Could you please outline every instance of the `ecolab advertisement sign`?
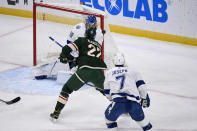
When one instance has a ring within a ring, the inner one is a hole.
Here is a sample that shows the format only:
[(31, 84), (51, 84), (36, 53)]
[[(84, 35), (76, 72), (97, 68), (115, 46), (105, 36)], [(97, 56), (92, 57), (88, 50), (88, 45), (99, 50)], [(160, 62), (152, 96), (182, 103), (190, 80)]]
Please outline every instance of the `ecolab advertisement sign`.
[[(121, 16), (136, 19), (141, 19), (139, 18), (145, 17), (145, 19), (149, 21), (153, 21), (163, 23), (167, 22), (168, 18), (167, 9), (167, 4), (165, 0), (103, 0), (101, 1), (105, 1), (101, 4), (100, 5), (101, 0), (82, 0), (79, 1), (84, 3), (84, 5), (107, 12), (111, 15), (115, 16), (120, 14), (122, 12)], [(132, 2), (135, 1), (135, 5), (131, 5), (131, 1)], [(134, 6), (133, 10), (129, 7)], [(150, 2), (151, 1), (153, 2)], [(151, 7), (153, 8), (150, 8)]]

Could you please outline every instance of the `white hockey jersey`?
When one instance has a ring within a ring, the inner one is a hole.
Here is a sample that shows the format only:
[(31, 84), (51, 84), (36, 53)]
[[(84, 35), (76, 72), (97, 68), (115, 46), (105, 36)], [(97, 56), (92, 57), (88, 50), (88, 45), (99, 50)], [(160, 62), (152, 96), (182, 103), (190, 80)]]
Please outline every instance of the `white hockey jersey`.
[[(80, 23), (76, 25), (72, 28), (72, 29), (67, 39), (68, 40), (72, 42), (73, 42), (79, 37), (84, 37), (85, 36), (85, 32), (86, 28), (85, 30), (85, 24), (84, 23)], [(103, 35), (101, 30), (98, 26), (96, 32), (95, 41), (96, 41), (101, 45), (102, 45), (103, 39)]]
[(145, 83), (142, 79), (140, 74), (137, 72), (131, 70), (127, 67), (114, 67), (106, 72), (105, 77), (104, 88), (104, 92), (108, 99), (112, 99), (112, 100), (119, 97), (125, 97), (129, 100), (136, 101), (139, 103), (141, 101), (141, 97), (145, 99), (147, 94), (147, 88)]

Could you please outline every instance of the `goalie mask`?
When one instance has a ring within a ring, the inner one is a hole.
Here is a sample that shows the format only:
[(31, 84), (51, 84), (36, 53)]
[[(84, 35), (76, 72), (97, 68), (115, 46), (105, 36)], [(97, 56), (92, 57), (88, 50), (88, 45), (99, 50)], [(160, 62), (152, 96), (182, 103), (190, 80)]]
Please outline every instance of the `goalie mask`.
[(125, 59), (123, 54), (121, 53), (116, 53), (113, 58), (113, 62), (115, 66), (123, 66), (125, 63)]

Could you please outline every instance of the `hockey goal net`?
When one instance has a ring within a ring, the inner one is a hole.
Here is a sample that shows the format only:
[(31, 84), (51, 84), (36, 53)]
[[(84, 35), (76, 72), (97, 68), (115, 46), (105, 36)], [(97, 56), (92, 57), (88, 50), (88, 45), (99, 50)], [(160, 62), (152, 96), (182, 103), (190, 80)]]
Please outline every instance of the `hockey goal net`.
[(86, 18), (88, 14), (89, 15), (94, 14), (97, 18), (97, 24), (101, 29), (107, 31), (104, 35), (104, 40), (102, 46), (102, 58), (106, 63), (108, 67), (109, 68), (113, 66), (112, 61), (112, 56), (117, 50), (116, 46), (111, 36), (110, 31), (108, 27), (107, 21), (107, 17), (105, 13), (99, 10), (93, 9), (83, 5), (64, 4), (54, 3), (34, 3), (33, 10), (33, 64), (34, 66), (41, 63), (46, 62), (58, 57), (61, 52), (61, 48), (59, 44), (63, 45), (62, 46), (66, 45), (67, 37), (69, 36), (70, 32), (74, 25), (84, 22), (84, 18)]

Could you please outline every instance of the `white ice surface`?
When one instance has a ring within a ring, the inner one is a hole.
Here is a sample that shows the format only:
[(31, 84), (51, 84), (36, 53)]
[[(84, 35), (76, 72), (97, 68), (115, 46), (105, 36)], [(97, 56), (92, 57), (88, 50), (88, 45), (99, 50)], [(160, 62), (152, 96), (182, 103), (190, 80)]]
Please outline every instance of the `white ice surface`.
[[(53, 81), (48, 80), (42, 81), (34, 81), (31, 75), (32, 55), (32, 20), (12, 16), (0, 15), (0, 99), (6, 100), (10, 100), (18, 96), (21, 96), (21, 101), (12, 105), (7, 105), (3, 103), (0, 103), (0, 131), (103, 131), (107, 130), (105, 125), (104, 112), (109, 103), (107, 99), (99, 93), (94, 88), (83, 88), (71, 95), (67, 104), (62, 112), (58, 122), (55, 124), (49, 120), (49, 115), (54, 109), (59, 92), (62, 86), (57, 84)], [(150, 98), (151, 98), (151, 108), (145, 109), (145, 113), (152, 123), (155, 131), (197, 131), (197, 88), (196, 84), (197, 76), (197, 47), (159, 41), (143, 38), (127, 36), (113, 33), (112, 35), (116, 44), (121, 52), (124, 52), (128, 65), (141, 72), (144, 79), (148, 85)], [(127, 116), (122, 116), (118, 121), (120, 131), (139, 131), (141, 130), (136, 123)]]

